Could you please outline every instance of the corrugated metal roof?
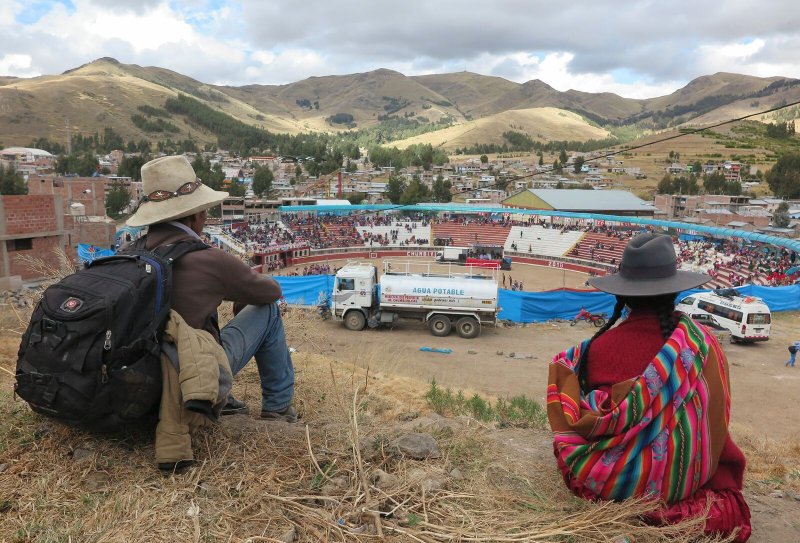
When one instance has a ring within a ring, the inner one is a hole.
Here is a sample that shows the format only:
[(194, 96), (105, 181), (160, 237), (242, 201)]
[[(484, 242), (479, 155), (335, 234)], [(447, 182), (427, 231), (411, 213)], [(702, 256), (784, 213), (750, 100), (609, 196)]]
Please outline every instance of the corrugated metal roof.
[(603, 191), (576, 189), (527, 189), (533, 194), (544, 201), (556, 210), (587, 211), (655, 211), (654, 206), (629, 192), (618, 190), (601, 190)]

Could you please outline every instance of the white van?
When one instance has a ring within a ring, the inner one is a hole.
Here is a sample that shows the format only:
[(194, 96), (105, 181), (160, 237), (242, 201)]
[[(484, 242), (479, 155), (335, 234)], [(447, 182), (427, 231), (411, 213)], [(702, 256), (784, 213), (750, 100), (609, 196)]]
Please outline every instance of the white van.
[(771, 324), (771, 313), (769, 308), (760, 298), (748, 296), (740, 296), (734, 289), (722, 289), (711, 292), (693, 294), (684, 298), (677, 303), (676, 309), (693, 317), (697, 315), (711, 315), (718, 324), (731, 332), (730, 340), (732, 344), (738, 341), (746, 342), (765, 341), (769, 339)]

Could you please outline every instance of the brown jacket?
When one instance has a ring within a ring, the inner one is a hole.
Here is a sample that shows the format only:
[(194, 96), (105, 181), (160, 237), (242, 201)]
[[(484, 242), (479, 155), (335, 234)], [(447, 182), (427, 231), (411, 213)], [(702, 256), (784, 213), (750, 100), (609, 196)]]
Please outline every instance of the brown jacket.
[(177, 312), (172, 311), (163, 336), (165, 345), (174, 345), (178, 350), (165, 348), (161, 354), (162, 392), (159, 415), (159, 422), (156, 429), (155, 454), (157, 463), (169, 463), (193, 459), (191, 440), (191, 432), (217, 419), (228, 397), (232, 383), (232, 376), (225, 351), (210, 333), (190, 327)]
[[(241, 304), (262, 305), (277, 301), (281, 296), (281, 288), (272, 278), (257, 273), (239, 259), (217, 248), (190, 252), (176, 262), (173, 271), (172, 308), (180, 314), (191, 327), (207, 330), (219, 341), (219, 332), (216, 320), (216, 311), (222, 301), (226, 300)], [(157, 224), (149, 227), (146, 246), (150, 249), (182, 240), (191, 238), (190, 234), (170, 224)]]

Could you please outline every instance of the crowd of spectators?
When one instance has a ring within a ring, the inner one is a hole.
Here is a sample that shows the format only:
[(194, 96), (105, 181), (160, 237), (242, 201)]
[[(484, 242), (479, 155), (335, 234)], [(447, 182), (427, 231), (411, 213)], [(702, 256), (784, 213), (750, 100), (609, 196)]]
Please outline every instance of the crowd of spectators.
[[(341, 248), (359, 246), (430, 246), (430, 239), (415, 235), (419, 228), (444, 223), (463, 225), (535, 226), (558, 229), (562, 231), (580, 231), (595, 234), (585, 241), (590, 247), (576, 245), (567, 256), (580, 257), (616, 265), (619, 259), (609, 255), (609, 250), (622, 246), (642, 229), (620, 228), (616, 225), (557, 223), (535, 217), (523, 222), (486, 216), (461, 216), (446, 218), (429, 218), (421, 214), (411, 217), (370, 214), (362, 216), (322, 216), (301, 213), (282, 215), (285, 228), (275, 223), (254, 223), (222, 228), (225, 234), (241, 242), (248, 253), (266, 251), (277, 246), (291, 244), (304, 244), (314, 249)], [(745, 284), (762, 284), (775, 286), (793, 284), (800, 278), (800, 274), (793, 269), (800, 265), (800, 259), (795, 252), (762, 244), (711, 240), (676, 241), (679, 264), (684, 268), (709, 274), (724, 286), (739, 286)], [(500, 253), (493, 254), (484, 250), (480, 253), (470, 254), (470, 258), (497, 259), (501, 257)], [(330, 272), (321, 270), (328, 266), (312, 265), (301, 275), (310, 275)], [(278, 261), (266, 263), (268, 271), (278, 270), (282, 265)], [(436, 238), (433, 245), (448, 245), (453, 240), (446, 238)], [(519, 248), (515, 240), (510, 247), (515, 251), (532, 250), (530, 246)], [(373, 227), (390, 227), (387, 232), (370, 232)], [(508, 287), (515, 289), (515, 285), (509, 281)]]
[(763, 244), (741, 243), (728, 240), (724, 241), (694, 240), (692, 241), (677, 241), (677, 250), (679, 262), (684, 267), (707, 274), (714, 278), (722, 278), (732, 287), (748, 284), (763, 284), (771, 286), (777, 286), (794, 284), (800, 275), (798, 272), (787, 273), (800, 264), (797, 253), (783, 248), (777, 249)]
[(283, 215), (283, 220), (287, 227), (300, 239), (308, 243), (310, 247), (316, 249), (339, 248), (354, 246), (363, 244), (363, 239), (356, 228), (357, 221), (354, 217), (346, 216), (325, 216), (321, 217), (313, 215), (297, 214)]
[(246, 223), (235, 228), (228, 226), (223, 227), (222, 232), (245, 245), (246, 252), (255, 252), (264, 251), (271, 247), (288, 244), (292, 244), (297, 242), (297, 236), (289, 230), (282, 229), (275, 223)]

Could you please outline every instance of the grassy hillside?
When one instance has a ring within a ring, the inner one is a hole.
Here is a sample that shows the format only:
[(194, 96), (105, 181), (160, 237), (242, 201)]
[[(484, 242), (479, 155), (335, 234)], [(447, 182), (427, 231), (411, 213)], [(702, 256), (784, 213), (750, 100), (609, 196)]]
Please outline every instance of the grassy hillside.
[[(401, 145), (422, 141), (451, 148), (478, 143), (502, 143), (502, 132), (513, 129), (537, 139), (582, 140), (606, 137), (605, 127), (619, 133), (637, 134), (688, 123), (696, 125), (726, 119), (760, 107), (791, 101), (800, 95), (798, 82), (781, 78), (760, 78), (723, 73), (701, 77), (671, 95), (647, 100), (632, 100), (609, 93), (561, 92), (538, 80), (518, 84), (502, 78), (466, 72), (408, 77), (395, 71), (382, 69), (364, 73), (310, 78), (286, 85), (213, 86), (164, 68), (122, 64), (113, 59), (103, 58), (63, 73), (32, 78), (0, 77), (0, 145), (24, 145), (39, 137), (65, 142), (69, 133), (90, 135), (110, 127), (125, 140), (176, 141), (191, 139), (199, 144), (216, 143), (216, 136), (194, 123), (178, 118), (157, 120), (140, 111), (141, 105), (159, 109), (167, 99), (184, 93), (243, 123), (278, 133), (368, 131), (357, 141), (388, 143), (403, 137)], [(158, 130), (158, 123), (169, 123), (168, 130)]]
[(442, 147), (449, 150), (472, 145), (476, 143), (493, 143), (500, 144), (507, 143), (502, 134), (508, 131), (527, 133), (535, 140), (548, 141), (603, 139), (610, 136), (609, 131), (590, 125), (580, 115), (556, 108), (544, 107), (507, 111), (460, 124), (448, 128), (402, 140), (392, 143), (401, 148), (414, 144), (430, 144), (436, 147)]

